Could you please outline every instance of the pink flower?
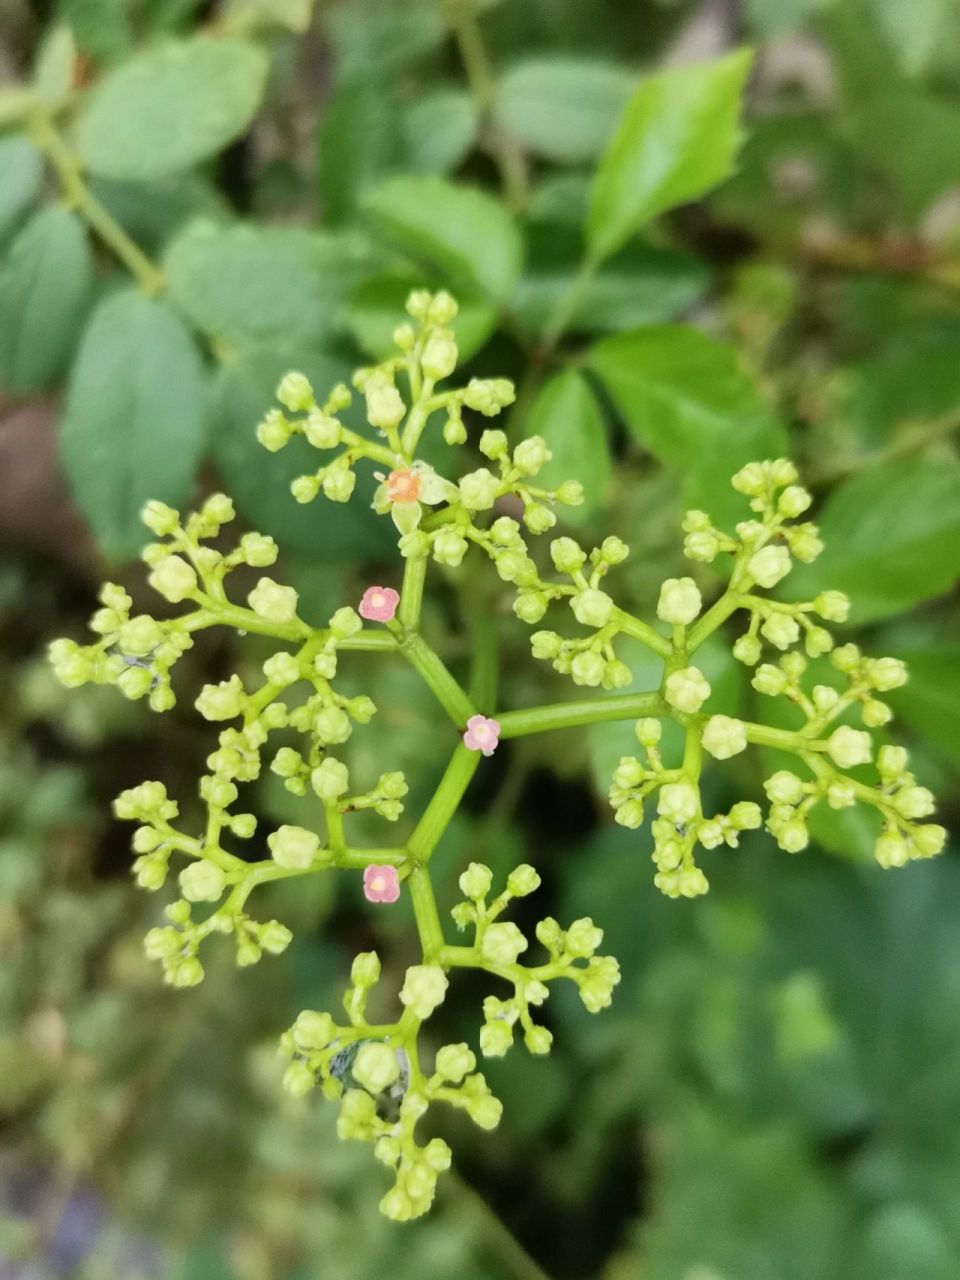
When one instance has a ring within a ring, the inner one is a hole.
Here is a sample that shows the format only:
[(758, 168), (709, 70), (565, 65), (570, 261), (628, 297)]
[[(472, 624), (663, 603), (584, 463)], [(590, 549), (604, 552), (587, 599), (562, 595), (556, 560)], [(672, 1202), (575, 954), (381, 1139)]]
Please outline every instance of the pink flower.
[(385, 622), (393, 620), (399, 600), (399, 595), (397, 591), (389, 587), (371, 586), (364, 593), (359, 606), (359, 614), (367, 620)]
[(467, 722), (466, 730), (463, 735), (463, 741), (466, 747), (471, 750), (479, 750), (486, 756), (492, 755), (499, 742), (500, 725), (497, 720), (478, 714), (471, 717)]
[(392, 903), (398, 900), (400, 892), (399, 878), (396, 868), (390, 865), (369, 865), (364, 869), (363, 878), (364, 893), (367, 901), (379, 903)]

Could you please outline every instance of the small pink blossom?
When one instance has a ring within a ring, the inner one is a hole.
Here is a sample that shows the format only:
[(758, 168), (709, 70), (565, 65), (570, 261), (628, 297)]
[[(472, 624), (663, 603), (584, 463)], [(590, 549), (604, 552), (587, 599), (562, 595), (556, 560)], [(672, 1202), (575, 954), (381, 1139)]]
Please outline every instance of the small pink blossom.
[(390, 587), (371, 586), (364, 593), (359, 606), (359, 614), (365, 619), (373, 621), (387, 622), (393, 620), (399, 601), (399, 595), (397, 591)]
[(399, 878), (396, 868), (390, 865), (369, 865), (364, 869), (363, 878), (364, 895), (368, 901), (378, 903), (392, 903), (398, 900), (400, 892)]
[(463, 735), (463, 742), (468, 749), (481, 751), (485, 757), (492, 755), (499, 742), (500, 725), (497, 720), (479, 714), (471, 717), (467, 722), (466, 730)]

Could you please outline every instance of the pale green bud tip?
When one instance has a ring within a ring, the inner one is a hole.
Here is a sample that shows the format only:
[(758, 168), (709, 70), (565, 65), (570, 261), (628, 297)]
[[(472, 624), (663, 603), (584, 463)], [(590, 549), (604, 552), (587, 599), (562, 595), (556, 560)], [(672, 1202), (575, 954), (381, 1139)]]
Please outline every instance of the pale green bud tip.
[(159, 538), (173, 534), (179, 526), (179, 513), (171, 507), (159, 501), (150, 501), (142, 508), (141, 517), (142, 523)]
[(564, 537), (553, 540), (550, 546), (551, 557), (556, 568), (560, 572), (571, 574), (577, 573), (586, 561), (586, 552), (572, 538)]
[(400, 1001), (412, 1011), (418, 1019), (423, 1020), (429, 1017), (432, 1013), (444, 1000), (448, 984), (447, 976), (439, 966), (427, 965), (416, 965), (407, 969), (403, 986), (400, 993)]
[(575, 617), (582, 625), (595, 628), (602, 628), (610, 622), (615, 612), (615, 606), (611, 597), (604, 592), (596, 589), (588, 589), (571, 598), (570, 605)]
[(197, 591), (198, 582), (196, 572), (192, 566), (179, 556), (173, 555), (168, 557), (155, 567), (147, 580), (152, 588), (171, 603), (179, 603)]
[(516, 925), (511, 922), (489, 924), (484, 933), (481, 942), (481, 954), (484, 960), (492, 964), (507, 966), (514, 964), (520, 954), (528, 948), (528, 941)]
[(667, 783), (660, 789), (657, 808), (660, 815), (675, 824), (681, 826), (690, 822), (696, 817), (699, 810), (699, 796), (696, 788), (689, 782)]
[(378, 955), (374, 952), (360, 952), (354, 959), (351, 969), (351, 981), (355, 986), (368, 988), (376, 984), (379, 980), (381, 972), (381, 967)]
[(307, 870), (313, 865), (320, 848), (320, 841), (317, 834), (300, 827), (284, 825), (268, 837), (267, 842), (274, 860), (279, 866), (292, 870)]
[(451, 334), (444, 329), (432, 334), (424, 346), (421, 362), (424, 375), (435, 382), (448, 377), (455, 371), (459, 354), (457, 346)]
[(222, 721), (232, 719), (240, 715), (245, 697), (245, 692), (239, 676), (233, 675), (229, 680), (216, 685), (205, 685), (195, 703), (197, 709), (204, 718), (211, 721)]
[(695, 667), (688, 667), (670, 674), (665, 682), (664, 693), (667, 702), (677, 710), (689, 714), (695, 714), (710, 695), (711, 687), (700, 671)]
[(368, 1042), (360, 1047), (352, 1064), (352, 1072), (356, 1080), (373, 1095), (381, 1093), (398, 1079), (400, 1070), (396, 1052), (385, 1043)]
[(798, 776), (787, 770), (782, 770), (775, 773), (765, 780), (764, 788), (768, 797), (772, 803), (784, 805), (795, 805), (799, 803), (803, 796), (805, 788), (803, 782)]
[(459, 877), (459, 886), (465, 897), (474, 900), (484, 899), (489, 892), (492, 881), (492, 872), (489, 867), (479, 863), (471, 862), (466, 871)]
[(754, 553), (747, 562), (747, 571), (756, 583), (764, 589), (771, 589), (790, 572), (791, 564), (789, 552), (785, 546), (777, 545), (769, 545)]
[(216, 902), (222, 895), (225, 885), (225, 876), (222, 870), (213, 863), (206, 860), (200, 860), (188, 866), (180, 873), (179, 882), (184, 898), (192, 902)]
[(255, 588), (248, 594), (248, 603), (255, 613), (264, 620), (279, 624), (285, 624), (294, 621), (297, 613), (298, 595), (294, 588), (280, 585), (268, 577), (262, 577)]
[(435, 1072), (446, 1081), (453, 1083), (458, 1083), (476, 1067), (476, 1059), (474, 1054), (465, 1043), (459, 1043), (443, 1046), (437, 1052), (435, 1062)]
[(481, 468), (464, 476), (459, 483), (460, 500), (468, 510), (486, 510), (492, 507), (499, 493), (501, 481), (486, 468)]
[(276, 391), (276, 398), (288, 409), (294, 412), (306, 411), (314, 407), (314, 396), (312, 388), (307, 378), (302, 373), (291, 371), (284, 375), (279, 384)]
[(866, 731), (856, 730), (848, 726), (839, 726), (827, 740), (826, 749), (832, 760), (841, 768), (852, 768), (869, 762), (872, 754), (871, 736)]
[(515, 449), (513, 455), (514, 466), (524, 475), (534, 476), (551, 460), (553, 455), (542, 437), (534, 436), (521, 442)]
[(508, 891), (515, 897), (524, 897), (534, 892), (541, 883), (541, 878), (537, 871), (530, 864), (521, 864), (509, 873), (507, 884)]
[(666, 580), (661, 587), (657, 608), (658, 617), (663, 621), (675, 625), (685, 625), (691, 623), (698, 615), (702, 606), (702, 597), (693, 579), (686, 577)]
[(745, 750), (747, 745), (746, 729), (743, 721), (723, 715), (718, 715), (710, 718), (704, 726), (701, 736), (703, 747), (718, 760), (727, 759)]
[(328, 755), (311, 774), (311, 784), (316, 795), (325, 803), (332, 804), (347, 792), (349, 785), (349, 771), (344, 763)]

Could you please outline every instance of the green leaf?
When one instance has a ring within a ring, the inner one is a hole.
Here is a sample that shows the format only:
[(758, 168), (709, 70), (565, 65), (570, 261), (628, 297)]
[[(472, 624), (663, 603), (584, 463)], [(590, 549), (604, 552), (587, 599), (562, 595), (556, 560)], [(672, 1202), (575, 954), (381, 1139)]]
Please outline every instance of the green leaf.
[(236, 225), (226, 228), (210, 223), (199, 223), (187, 228), (171, 245), (164, 263), (172, 299), (195, 325), (213, 339), (235, 344), (262, 344), (277, 340), (308, 344), (320, 342), (330, 331), (350, 279), (351, 259), (361, 251), (356, 241), (297, 229)]
[(448, 33), (443, 7), (434, 0), (349, 0), (331, 7), (326, 16), (327, 29), (335, 52), (338, 75), (343, 83), (367, 79), (381, 88), (385, 80), (440, 44)]
[(473, 98), (464, 90), (442, 89), (424, 95), (407, 107), (401, 119), (407, 166), (418, 173), (447, 174), (459, 165), (475, 142), (479, 121), (479, 114)]
[(543, 436), (554, 456), (541, 473), (539, 482), (551, 489), (568, 480), (578, 479), (584, 486), (584, 504), (579, 508), (560, 508), (561, 518), (567, 523), (578, 524), (601, 503), (611, 478), (612, 464), (602, 413), (590, 385), (579, 371), (572, 369), (554, 376), (541, 389), (531, 406), (527, 423), (527, 433)]
[(137, 55), (106, 76), (93, 90), (77, 121), (75, 139), (81, 161), (91, 172), (104, 177), (135, 181), (162, 177), (182, 171), (220, 151), (246, 129), (257, 110), (265, 87), (268, 62), (263, 50), (238, 39), (197, 37), (158, 45)]
[(342, 222), (353, 214), (362, 195), (388, 174), (397, 170), (401, 145), (399, 116), (394, 105), (377, 84), (355, 83), (342, 86), (330, 102), (320, 122), (317, 135), (317, 185), (325, 219), (334, 224)]
[(757, 390), (741, 368), (735, 351), (692, 328), (666, 325), (642, 329), (602, 340), (588, 355), (589, 366), (600, 376), (632, 434), (660, 461), (683, 470), (687, 504), (706, 508), (720, 523), (743, 518), (747, 512), (742, 499), (729, 487), (730, 476), (746, 461), (776, 456), (785, 448), (785, 433), (763, 404)]
[[(411, 290), (424, 285), (423, 276), (405, 276), (383, 273), (364, 280), (353, 292), (346, 317), (346, 323), (361, 348), (377, 360), (397, 353), (392, 335), (404, 316), (405, 302)], [(461, 291), (458, 295), (459, 311), (453, 326), (462, 361), (466, 361), (484, 346), (496, 327), (497, 316), (495, 308), (485, 301), (472, 298)]]
[(114, 63), (128, 53), (131, 43), (130, 25), (125, 8), (114, 0), (62, 0), (60, 10), (70, 26), (79, 51), (89, 56), (99, 63)]
[(247, 33), (275, 28), (301, 34), (308, 30), (312, 16), (313, 0), (228, 0), (223, 9), (222, 22), (233, 33)]
[(904, 687), (885, 695), (899, 718), (907, 723), (956, 765), (960, 767), (960, 735), (957, 730), (960, 719), (960, 642), (948, 640), (922, 644), (912, 648), (900, 641), (892, 651), (907, 663), (910, 679)]
[(0, 139), (0, 242), (17, 226), (21, 218), (37, 199), (41, 189), (44, 169), (42, 155), (27, 139), (16, 135)]
[(817, 516), (826, 548), (814, 565), (798, 565), (784, 584), (791, 599), (805, 598), (825, 588), (842, 590), (851, 596), (851, 622), (860, 623), (888, 617), (950, 590), (960, 572), (960, 466), (951, 458), (900, 460), (868, 469), (835, 488)]
[(275, 406), (275, 389), (283, 374), (294, 368), (307, 374), (319, 397), (339, 382), (349, 381), (350, 369), (345, 363), (311, 351), (288, 347), (251, 349), (223, 364), (216, 377), (210, 410), (213, 452), (222, 480), (247, 520), (274, 535), (285, 547), (309, 555), (349, 558), (385, 553), (391, 543), (386, 526), (370, 509), (375, 482), (365, 464), (360, 465), (357, 491), (351, 503), (337, 505), (321, 497), (306, 506), (296, 502), (290, 491), (290, 482), (299, 475), (319, 469), (325, 456), (298, 436), (280, 452), (269, 455), (256, 440), (256, 426), (268, 408)]
[(368, 194), (362, 205), (382, 234), (413, 258), (427, 262), (449, 276), (451, 286), (472, 286), (500, 303), (508, 300), (514, 291), (522, 266), (523, 248), (519, 230), (505, 207), (498, 201), (476, 189), (452, 184), (440, 178), (404, 176), (390, 179)]
[(149, 254), (159, 256), (175, 233), (202, 218), (223, 225), (228, 224), (233, 216), (228, 201), (205, 175), (195, 171), (147, 182), (121, 182), (105, 179), (91, 179), (91, 190), (139, 246)]
[(77, 217), (59, 206), (51, 206), (36, 213), (16, 237), (0, 273), (0, 380), (7, 390), (19, 395), (49, 387), (62, 371), (75, 345), (77, 332), (87, 306), (92, 285), (92, 262), (86, 231)]
[(547, 56), (529, 59), (512, 67), (499, 81), (492, 112), (497, 123), (537, 154), (560, 163), (589, 162), (599, 156), (608, 142), (637, 82), (637, 77), (625, 69), (608, 63), (570, 57)]
[[(635, 242), (610, 259), (577, 290), (577, 302), (567, 331), (577, 332), (616, 332), (675, 319), (697, 301), (709, 287), (710, 275), (705, 265), (692, 255)], [(543, 334), (558, 307), (574, 286), (580, 255), (579, 232), (552, 224), (533, 227), (529, 238), (531, 262), (519, 286), (513, 308), (524, 328), (533, 335)]]
[(631, 98), (623, 118), (601, 162), (594, 185), (587, 232), (590, 254), (596, 261), (607, 257), (654, 217), (668, 209), (701, 196), (731, 173), (741, 138), (739, 119), (740, 101), (751, 63), (751, 52), (739, 50), (713, 62), (665, 71), (646, 80)]
[(145, 501), (155, 498), (178, 506), (189, 497), (204, 448), (204, 371), (200, 356), (187, 331), (167, 304), (130, 289), (117, 292), (99, 305), (86, 329), (69, 384), (62, 430), (62, 457), (74, 496), (107, 554), (119, 557), (133, 555), (148, 538), (138, 516)]
[(63, 105), (73, 88), (77, 51), (72, 32), (67, 25), (59, 23), (49, 28), (39, 48), (33, 71), (33, 93), (47, 109), (55, 110)]

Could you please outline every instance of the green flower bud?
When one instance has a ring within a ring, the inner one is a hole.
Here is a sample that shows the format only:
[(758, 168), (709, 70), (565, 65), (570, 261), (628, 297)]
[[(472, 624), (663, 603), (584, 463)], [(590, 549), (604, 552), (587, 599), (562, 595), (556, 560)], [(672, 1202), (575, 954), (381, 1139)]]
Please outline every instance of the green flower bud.
[(778, 512), (788, 518), (795, 518), (808, 509), (813, 501), (808, 491), (799, 486), (789, 485), (781, 494), (778, 501)]
[(445, 443), (451, 447), (464, 444), (467, 439), (467, 430), (459, 414), (453, 412), (452, 408), (444, 424), (442, 432)]
[(791, 551), (797, 559), (805, 563), (812, 562), (823, 551), (823, 543), (819, 536), (816, 525), (806, 524), (787, 530), (786, 535), (789, 539)]
[(556, 516), (550, 508), (540, 503), (530, 502), (524, 507), (523, 519), (526, 527), (532, 534), (542, 534), (546, 532), (556, 524)]
[(920, 856), (925, 857), (935, 856), (941, 852), (945, 846), (948, 834), (946, 828), (938, 824), (926, 824), (913, 828), (912, 837), (914, 846)]
[(591, 918), (585, 917), (573, 921), (566, 931), (565, 940), (565, 949), (567, 954), (579, 958), (586, 958), (593, 955), (602, 942), (603, 936), (603, 930), (595, 926)]
[(293, 424), (287, 420), (280, 410), (271, 409), (257, 426), (256, 435), (259, 443), (270, 452), (277, 452), (287, 445), (293, 434)]
[(834, 781), (828, 785), (826, 792), (826, 798), (830, 808), (837, 810), (851, 807), (856, 801), (856, 793), (852, 783), (845, 781)]
[(879, 691), (889, 691), (900, 687), (907, 682), (908, 675), (905, 663), (898, 659), (888, 657), (868, 661), (865, 665), (865, 674), (873, 688)]
[(267, 842), (274, 860), (278, 865), (287, 869), (305, 871), (314, 864), (320, 849), (320, 839), (315, 833), (297, 826), (285, 825), (269, 836)]
[(532, 1025), (525, 1031), (524, 1042), (529, 1052), (536, 1055), (543, 1055), (549, 1053), (553, 1040), (552, 1033), (544, 1026)]
[(284, 952), (292, 940), (292, 932), (280, 922), (275, 920), (270, 920), (261, 926), (259, 933), (259, 943), (262, 949), (272, 955), (278, 955)]
[(298, 601), (298, 594), (294, 588), (280, 585), (268, 577), (262, 577), (255, 588), (248, 594), (248, 603), (256, 614), (267, 621), (277, 624), (285, 624), (293, 621), (296, 617)]
[(313, 410), (309, 415), (304, 423), (304, 434), (311, 445), (319, 449), (332, 449), (340, 443), (342, 438), (342, 425), (337, 419), (319, 410)]
[(420, 530), (414, 530), (413, 532), (403, 535), (398, 544), (401, 556), (405, 559), (421, 559), (429, 554), (431, 546), (431, 540), (429, 535)]
[(467, 509), (477, 511), (489, 509), (494, 505), (500, 489), (500, 480), (485, 468), (481, 468), (462, 477), (459, 483), (460, 500)]
[(151, 670), (138, 667), (129, 667), (117, 677), (116, 683), (121, 692), (129, 699), (136, 700), (146, 695), (151, 689), (154, 677)]
[(615, 611), (615, 606), (611, 597), (604, 592), (596, 589), (587, 589), (570, 598), (570, 606), (575, 616), (582, 625), (595, 628), (602, 628), (611, 620)]
[(685, 577), (677, 579), (667, 579), (661, 586), (657, 610), (658, 617), (663, 621), (675, 625), (685, 625), (691, 623), (699, 615), (702, 605), (702, 597), (693, 579)]
[(805, 824), (800, 819), (793, 819), (787, 821), (773, 832), (780, 848), (789, 853), (797, 853), (806, 848), (809, 842), (809, 833)]
[(311, 785), (316, 795), (326, 804), (333, 804), (349, 790), (349, 773), (346, 765), (332, 757), (327, 757), (311, 773)]
[(773, 613), (764, 620), (760, 628), (762, 635), (776, 647), (784, 651), (797, 641), (799, 637), (799, 625), (794, 617), (781, 613)]
[(715, 559), (720, 549), (720, 543), (716, 534), (709, 530), (688, 533), (684, 541), (683, 550), (686, 557), (698, 562), (709, 563)]
[(165, 537), (173, 534), (179, 528), (179, 513), (169, 505), (153, 500), (147, 502), (141, 512), (141, 521), (148, 529), (158, 537)]
[(363, 389), (366, 400), (367, 417), (370, 424), (383, 430), (390, 430), (396, 427), (404, 417), (406, 410), (403, 400), (393, 383), (385, 373), (378, 371), (366, 378)]
[(671, 673), (667, 678), (664, 688), (664, 695), (667, 702), (676, 709), (687, 714), (695, 714), (711, 694), (711, 686), (697, 667), (689, 667)]
[(197, 591), (197, 576), (193, 567), (180, 557), (173, 554), (161, 562), (148, 577), (148, 581), (152, 588), (171, 603), (179, 603)]
[(549, 602), (547, 596), (541, 592), (535, 591), (525, 591), (519, 593), (513, 602), (513, 611), (520, 620), (528, 624), (534, 624), (540, 621), (546, 612)]
[(559, 653), (563, 643), (562, 639), (557, 633), (549, 631), (540, 631), (533, 634), (531, 638), (531, 647), (533, 657), (540, 660), (551, 660)]
[(494, 416), (515, 400), (515, 391), (513, 383), (506, 379), (482, 379), (472, 378), (464, 392), (464, 402), (467, 407), (482, 413), (486, 416)]
[(601, 654), (591, 650), (587, 650), (576, 654), (572, 659), (570, 671), (575, 684), (582, 687), (598, 687), (602, 682), (606, 667), (606, 663)]
[(772, 588), (790, 572), (791, 563), (789, 551), (783, 545), (768, 545), (753, 554), (747, 562), (747, 571), (757, 584), (766, 589)]
[(317, 475), (305, 475), (298, 476), (291, 482), (290, 489), (292, 495), (299, 504), (305, 505), (313, 501), (317, 496), (320, 490), (320, 480)]
[(908, 786), (899, 790), (892, 798), (891, 802), (894, 808), (906, 819), (913, 820), (929, 816), (935, 811), (935, 801), (933, 795), (927, 788), (920, 786)]
[(804, 794), (804, 784), (798, 776), (786, 770), (781, 770), (768, 777), (763, 784), (766, 793), (771, 802), (783, 805), (794, 805), (799, 804)]
[(435, 1071), (443, 1080), (453, 1083), (458, 1083), (476, 1067), (476, 1058), (465, 1043), (445, 1045), (437, 1051), (435, 1059)]
[(356, 955), (351, 967), (351, 981), (354, 986), (362, 988), (370, 988), (378, 982), (381, 974), (381, 966), (377, 952), (361, 952)]
[(533, 436), (518, 444), (513, 453), (513, 464), (523, 475), (534, 476), (551, 460), (552, 454), (544, 440), (539, 436)]
[(221, 897), (226, 883), (223, 871), (213, 863), (204, 859), (190, 864), (180, 873), (179, 880), (182, 894), (189, 902), (215, 902)]
[(662, 726), (659, 720), (651, 717), (639, 719), (635, 724), (635, 734), (640, 744), (647, 748), (656, 747), (662, 736)]
[(339, 744), (347, 741), (353, 731), (349, 716), (341, 708), (334, 706), (326, 706), (315, 717), (313, 723), (314, 734), (319, 742), (324, 745)]
[(721, 714), (710, 718), (705, 724), (701, 734), (701, 740), (705, 749), (717, 759), (727, 759), (745, 750), (747, 745), (746, 730), (742, 721)]
[(629, 829), (637, 829), (642, 825), (644, 817), (644, 807), (641, 800), (633, 798), (627, 800), (616, 808), (614, 816), (617, 823), (622, 826)]
[(733, 648), (733, 657), (744, 664), (750, 666), (756, 665), (760, 658), (762, 650), (761, 643), (757, 637), (748, 633), (740, 636), (735, 642)]
[(872, 744), (870, 736), (867, 732), (853, 729), (847, 726), (841, 726), (834, 731), (827, 740), (826, 749), (832, 760), (841, 768), (850, 768), (870, 762), (872, 753)]
[(699, 799), (697, 789), (689, 782), (667, 783), (660, 788), (657, 808), (660, 815), (675, 825), (684, 826), (695, 818), (699, 810)]
[(480, 452), (490, 460), (497, 460), (507, 456), (509, 450), (507, 434), (501, 430), (487, 429), (482, 433), (479, 443)]
[(585, 499), (584, 489), (582, 483), (578, 481), (573, 480), (564, 482), (555, 490), (554, 497), (561, 504), (574, 507), (582, 505)]
[(500, 966), (509, 966), (516, 963), (518, 956), (529, 947), (528, 941), (516, 925), (511, 922), (490, 924), (484, 933), (480, 946), (481, 955), (485, 961)]
[(550, 554), (556, 568), (560, 573), (575, 574), (580, 570), (586, 561), (586, 552), (572, 538), (562, 537), (552, 541), (550, 545)]
[(331, 501), (342, 503), (348, 502), (353, 494), (356, 483), (356, 477), (353, 471), (346, 467), (338, 466), (331, 466), (326, 472), (323, 478), (322, 485), (324, 495)]
[(450, 376), (456, 368), (459, 354), (457, 346), (449, 331), (440, 331), (433, 334), (425, 343), (421, 360), (421, 366), (426, 377), (434, 381), (438, 381)]
[(303, 1097), (315, 1086), (314, 1072), (303, 1062), (294, 1060), (286, 1069), (282, 1082), (284, 1090), (294, 1097)]
[(849, 613), (850, 603), (846, 595), (839, 591), (830, 590), (820, 593), (813, 602), (815, 611), (825, 620), (842, 623), (846, 621)]
[(762, 821), (762, 813), (760, 807), (754, 802), (742, 801), (735, 804), (728, 815), (730, 823), (738, 831), (759, 829)]
[(239, 676), (233, 675), (229, 680), (216, 685), (205, 685), (195, 702), (196, 708), (205, 719), (212, 721), (222, 721), (232, 719), (241, 714), (245, 698), (245, 692)]
[(451, 567), (459, 567), (468, 549), (468, 544), (465, 538), (457, 531), (451, 528), (442, 528), (436, 535), (433, 542), (433, 556), (436, 562)]
[(753, 687), (757, 692), (770, 696), (778, 696), (786, 690), (789, 682), (786, 673), (781, 669), (770, 664), (763, 664), (757, 670), (751, 682)]
[(497, 1127), (502, 1116), (502, 1103), (490, 1094), (470, 1099), (467, 1104), (467, 1110), (470, 1117), (477, 1126), (485, 1130), (491, 1130)]
[(314, 396), (312, 388), (308, 380), (302, 373), (291, 371), (282, 378), (276, 390), (276, 398), (288, 409), (294, 412), (306, 411), (314, 405)]
[(487, 1023), (480, 1029), (479, 1038), (480, 1049), (484, 1057), (503, 1057), (513, 1044), (513, 1028), (510, 1022), (499, 1020)]
[(334, 1021), (328, 1013), (305, 1010), (299, 1014), (292, 1029), (294, 1040), (298, 1047), (304, 1050), (320, 1050), (329, 1046), (333, 1041), (337, 1033)]
[(886, 781), (895, 780), (908, 770), (909, 759), (908, 753), (905, 748), (891, 745), (885, 745), (880, 748), (877, 758), (877, 764), (881, 777)]
[(620, 689), (628, 687), (632, 683), (633, 675), (629, 667), (620, 660), (610, 660), (605, 665), (601, 684), (606, 689)]
[(176, 961), (166, 972), (165, 976), (167, 981), (172, 985), (179, 988), (186, 988), (198, 985), (203, 980), (204, 974), (203, 966), (196, 956), (186, 956)]
[(524, 897), (534, 892), (540, 886), (541, 878), (535, 869), (530, 864), (521, 864), (508, 874), (507, 887), (509, 892), (515, 897)]
[(459, 887), (465, 897), (474, 900), (481, 900), (486, 898), (492, 883), (492, 872), (488, 866), (475, 862), (471, 862), (466, 870), (461, 875), (459, 879)]
[(909, 860), (910, 853), (908, 842), (896, 831), (885, 831), (876, 841), (873, 852), (876, 860), (880, 866), (886, 869), (904, 866)]
[(360, 1047), (352, 1064), (352, 1073), (355, 1079), (374, 1096), (389, 1088), (399, 1077), (399, 1065), (395, 1051), (386, 1044), (375, 1042), (367, 1042)]
[(423, 964), (409, 967), (406, 971), (404, 983), (399, 996), (400, 1000), (420, 1020), (427, 1019), (444, 1000), (448, 984), (447, 976), (439, 966)]
[(819, 627), (812, 627), (807, 630), (805, 638), (805, 648), (808, 655), (814, 658), (830, 652), (834, 646), (834, 640), (832, 636), (826, 629)]

